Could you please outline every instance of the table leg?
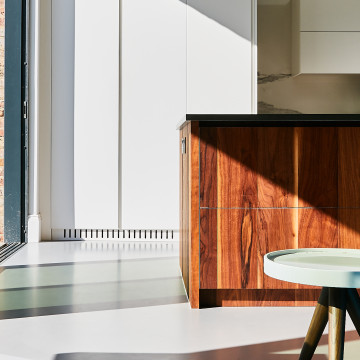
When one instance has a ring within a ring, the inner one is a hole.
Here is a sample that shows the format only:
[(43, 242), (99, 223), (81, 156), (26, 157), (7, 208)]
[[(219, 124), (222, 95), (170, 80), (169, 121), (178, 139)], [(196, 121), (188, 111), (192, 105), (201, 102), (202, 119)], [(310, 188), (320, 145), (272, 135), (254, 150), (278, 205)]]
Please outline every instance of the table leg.
[(351, 319), (359, 335), (360, 335), (360, 298), (356, 289), (347, 289), (347, 309)]
[(328, 288), (323, 288), (322, 290), (309, 327), (300, 355), (299, 360), (310, 360), (312, 357), (318, 344), (324, 330), (328, 321)]
[(345, 323), (346, 307), (346, 289), (338, 288), (329, 288), (329, 354), (329, 360), (343, 360), (344, 348)]

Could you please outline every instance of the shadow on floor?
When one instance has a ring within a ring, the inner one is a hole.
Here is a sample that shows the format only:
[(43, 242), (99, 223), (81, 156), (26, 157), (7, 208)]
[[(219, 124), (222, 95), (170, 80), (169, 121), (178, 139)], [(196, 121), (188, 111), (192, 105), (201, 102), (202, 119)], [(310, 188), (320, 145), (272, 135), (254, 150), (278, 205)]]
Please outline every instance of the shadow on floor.
[(121, 260), (86, 262), (79, 262), (18, 266), (0, 267), (0, 320), (18, 318), (74, 313), (154, 306), (187, 303), (187, 298), (179, 271), (177, 258), (172, 257), (168, 258), (155, 258), (136, 260)]
[[(154, 353), (150, 354), (144, 353), (75, 353), (57, 354), (53, 360), (247, 360), (251, 359), (268, 360), (298, 360), (300, 351), (305, 338), (297, 338), (288, 340), (265, 343), (230, 348), (199, 352), (178, 354), (164, 353)], [(346, 334), (346, 341), (351, 341), (358, 340), (358, 335), (356, 331), (348, 331)], [(321, 354), (315, 354), (312, 359), (315, 360), (328, 360), (327, 355)], [(319, 345), (326, 345), (328, 341), (328, 336), (324, 335), (321, 339)]]
[(165, 305), (185, 303), (189, 302), (184, 294), (183, 296), (164, 297), (153, 299), (147, 299), (111, 302), (98, 303), (94, 304), (80, 304), (65, 306), (39, 307), (35, 308), (20, 309), (14, 310), (0, 311), (0, 320), (33, 317), (55, 315), (76, 313), (102, 311), (124, 309), (143, 307), (147, 307)]

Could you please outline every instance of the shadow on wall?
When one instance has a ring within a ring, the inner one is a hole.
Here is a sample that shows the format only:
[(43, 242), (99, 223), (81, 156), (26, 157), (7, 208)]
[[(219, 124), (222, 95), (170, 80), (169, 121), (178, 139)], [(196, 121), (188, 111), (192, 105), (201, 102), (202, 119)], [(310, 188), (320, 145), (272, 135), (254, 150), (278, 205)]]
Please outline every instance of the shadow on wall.
[[(53, 360), (144, 360), (227, 360), (240, 359), (283, 360), (297, 360), (304, 340), (303, 338), (297, 338), (288, 340), (235, 347), (208, 351), (188, 353), (179, 354), (169, 353), (158, 353), (154, 354), (138, 353), (77, 353), (57, 354)], [(356, 331), (350, 331), (345, 334), (347, 342), (358, 340), (358, 335)], [(318, 346), (325, 346), (327, 351), (328, 335), (323, 335)], [(312, 360), (326, 360), (328, 355), (322, 354), (315, 354)]]
[[(249, 26), (251, 19), (247, 22), (239, 21), (239, 17), (241, 16), (237, 10), (241, 10), (245, 5), (241, 4), (241, 8), (238, 0), (223, 0), (220, 2), (217, 0), (179, 0), (194, 9), (205, 16), (211, 19), (245, 39), (251, 41), (251, 34), (249, 31)], [(251, 8), (251, 1), (248, 1), (249, 5), (249, 12)]]

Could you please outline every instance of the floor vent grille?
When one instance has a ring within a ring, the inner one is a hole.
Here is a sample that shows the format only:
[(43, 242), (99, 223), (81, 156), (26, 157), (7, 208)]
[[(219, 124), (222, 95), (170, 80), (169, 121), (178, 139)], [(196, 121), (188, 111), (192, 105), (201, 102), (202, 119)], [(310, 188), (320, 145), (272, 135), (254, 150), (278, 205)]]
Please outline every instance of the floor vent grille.
[(122, 240), (127, 241), (131, 240), (152, 241), (178, 241), (179, 237), (179, 231), (171, 229), (153, 229), (151, 230), (137, 229), (70, 229), (52, 229), (52, 239), (55, 240), (113, 240), (120, 241)]
[(6, 259), (17, 251), (26, 244), (22, 243), (9, 243), (7, 244), (3, 244), (0, 248), (0, 263)]

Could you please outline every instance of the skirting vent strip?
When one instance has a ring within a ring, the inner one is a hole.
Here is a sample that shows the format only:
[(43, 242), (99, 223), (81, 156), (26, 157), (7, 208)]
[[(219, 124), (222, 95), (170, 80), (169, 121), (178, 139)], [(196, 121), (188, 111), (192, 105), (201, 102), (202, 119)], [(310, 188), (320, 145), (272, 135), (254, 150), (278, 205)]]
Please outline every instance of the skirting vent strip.
[(179, 231), (171, 229), (152, 229), (154, 230), (132, 229), (65, 229), (52, 229), (52, 240), (102, 240), (127, 241), (131, 240), (150, 241), (179, 241)]

